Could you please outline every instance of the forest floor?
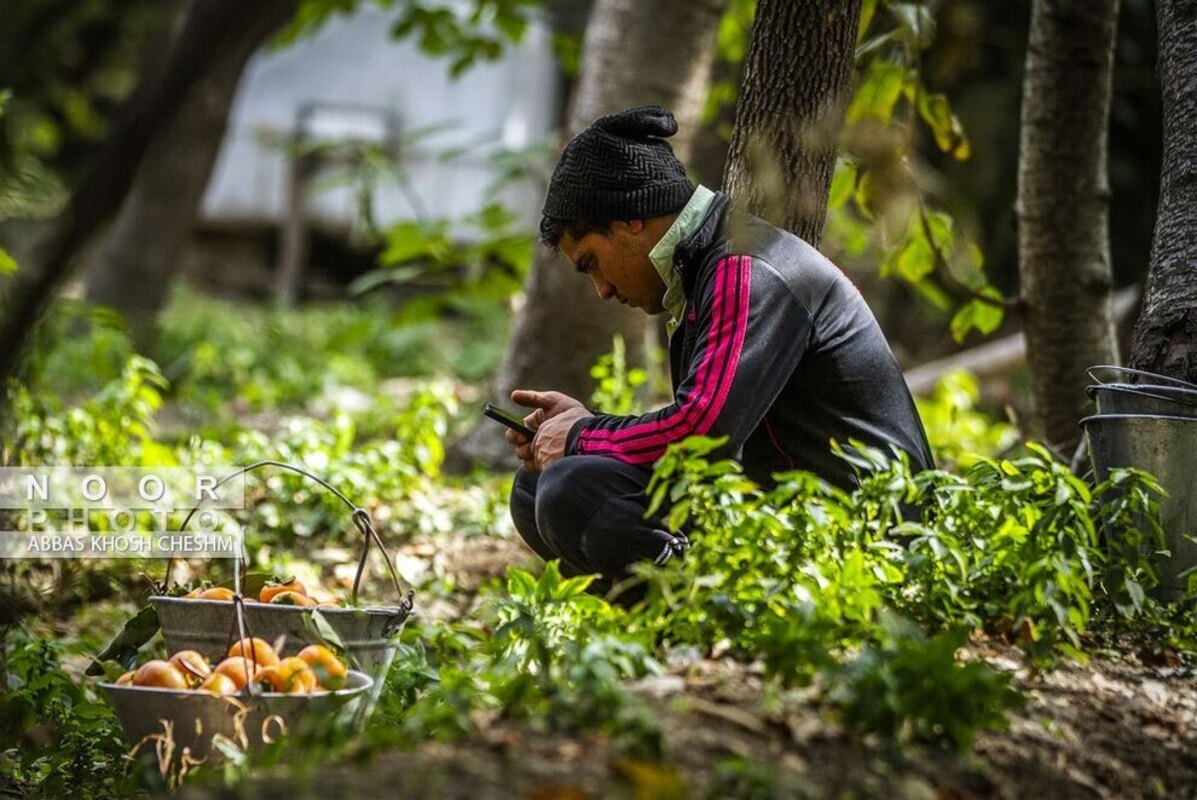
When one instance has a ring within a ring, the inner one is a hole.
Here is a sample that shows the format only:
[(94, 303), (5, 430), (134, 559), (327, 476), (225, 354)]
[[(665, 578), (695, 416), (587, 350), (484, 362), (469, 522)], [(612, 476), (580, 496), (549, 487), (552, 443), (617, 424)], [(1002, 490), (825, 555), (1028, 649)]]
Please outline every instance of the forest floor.
[[(233, 790), (195, 787), (182, 793), (185, 798), (245, 797), (332, 798), (339, 800), (382, 796), (468, 798), (517, 797), (539, 800), (622, 797), (632, 798), (801, 797), (1008, 798), (1197, 797), (1197, 673), (1176, 664), (1148, 664), (1136, 654), (1105, 650), (1085, 664), (1067, 662), (1045, 672), (1029, 671), (1015, 646), (977, 636), (966, 652), (1012, 674), (1027, 703), (1010, 715), (1008, 731), (982, 733), (965, 754), (912, 744), (899, 753), (842, 732), (811, 694), (788, 694), (782, 703), (767, 689), (759, 667), (719, 658), (690, 661), (631, 687), (646, 701), (663, 735), (664, 762), (642, 762), (620, 756), (612, 741), (595, 733), (551, 734), (531, 723), (482, 718), (476, 732), (453, 743), (428, 742), (412, 750), (376, 753), (363, 762), (287, 766), (256, 776)], [(529, 561), (526, 549), (507, 538), (475, 538), (451, 541), (416, 541), (406, 547), (400, 560), (434, 559), (453, 574), (464, 598), (484, 579), (500, 576), (508, 564)], [(453, 614), (450, 607), (422, 609), (426, 615)]]

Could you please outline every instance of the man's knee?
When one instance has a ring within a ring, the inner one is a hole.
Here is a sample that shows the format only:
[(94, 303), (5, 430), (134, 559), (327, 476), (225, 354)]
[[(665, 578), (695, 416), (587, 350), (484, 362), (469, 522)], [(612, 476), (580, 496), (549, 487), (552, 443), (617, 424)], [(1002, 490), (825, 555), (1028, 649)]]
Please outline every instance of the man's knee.
[(586, 506), (594, 505), (593, 498), (601, 486), (604, 467), (596, 457), (574, 456), (559, 459), (540, 474), (535, 493), (535, 516), (538, 528), (547, 536), (552, 537), (572, 528), (582, 528), (591, 509)]
[(536, 508), (539, 480), (539, 473), (529, 472), (520, 467), (515, 474), (509, 501), (512, 520), (519, 535), (534, 552), (545, 560), (556, 558), (557, 554), (547, 542), (539, 530), (536, 519)]

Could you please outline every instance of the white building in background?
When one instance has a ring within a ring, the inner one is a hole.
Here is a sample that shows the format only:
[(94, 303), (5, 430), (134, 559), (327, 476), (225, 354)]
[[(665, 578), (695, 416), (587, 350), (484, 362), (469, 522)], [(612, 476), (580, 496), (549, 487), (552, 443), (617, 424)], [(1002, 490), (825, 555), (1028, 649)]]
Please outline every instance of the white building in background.
[[(398, 144), (411, 187), (428, 216), (458, 219), (480, 208), (496, 175), (486, 155), (496, 149), (522, 149), (545, 139), (555, 130), (559, 100), (549, 30), (539, 21), (530, 26), (521, 44), (508, 46), (497, 62), (480, 61), (455, 80), (449, 76), (449, 61), (423, 55), (414, 41), (391, 39), (390, 29), (399, 12), (363, 5), (352, 17), (334, 17), (316, 34), (277, 51), (262, 50), (248, 64), (231, 113), (228, 130), (203, 201), (201, 224), (223, 229), (280, 225), (288, 212), (289, 166), (279, 142), (301, 131), (318, 140), (341, 139)], [(348, 229), (356, 213), (356, 201), (349, 187), (309, 192), (304, 202), (308, 220), (322, 229)], [(397, 185), (384, 182), (374, 193), (374, 209), (380, 225), (417, 215), (411, 201)], [(541, 189), (526, 183), (507, 190), (502, 199), (531, 226), (537, 221)], [(455, 148), (469, 148), (465, 156), (445, 161), (440, 155)], [(436, 129), (406, 146), (414, 131)]]

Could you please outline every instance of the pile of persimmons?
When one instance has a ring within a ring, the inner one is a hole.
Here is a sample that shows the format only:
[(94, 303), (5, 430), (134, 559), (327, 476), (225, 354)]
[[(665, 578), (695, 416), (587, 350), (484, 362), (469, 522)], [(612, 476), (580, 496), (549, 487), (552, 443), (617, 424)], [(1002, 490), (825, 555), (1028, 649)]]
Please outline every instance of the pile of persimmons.
[(223, 694), (237, 694), (251, 682), (263, 691), (301, 694), (339, 689), (344, 687), (348, 670), (346, 664), (326, 646), (317, 644), (307, 646), (295, 656), (280, 658), (273, 647), (262, 639), (249, 637), (233, 644), (225, 658), (213, 667), (203, 655), (193, 650), (178, 651), (167, 660), (151, 660), (137, 669), (125, 673), (117, 680), (117, 684), (183, 690), (192, 690)]
[[(256, 602), (280, 605), (311, 607), (340, 607), (337, 602), (326, 602), (318, 603), (308, 596), (307, 590), (302, 582), (294, 579), (283, 583), (268, 583), (262, 588), (257, 599), (245, 597), (245, 602)], [(197, 588), (183, 595), (184, 599), (198, 599), (222, 601), (231, 601), (234, 597), (234, 591), (225, 587), (213, 587), (209, 588)]]

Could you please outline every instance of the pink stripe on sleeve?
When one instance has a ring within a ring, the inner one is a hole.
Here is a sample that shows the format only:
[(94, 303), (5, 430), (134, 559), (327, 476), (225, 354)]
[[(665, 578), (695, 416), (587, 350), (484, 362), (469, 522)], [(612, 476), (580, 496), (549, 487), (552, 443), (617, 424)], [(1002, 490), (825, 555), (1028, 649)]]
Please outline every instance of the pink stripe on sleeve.
[[(727, 400), (746, 334), (750, 293), (751, 262), (749, 256), (730, 256), (717, 265), (718, 273), (706, 354), (697, 374), (696, 385), (685, 403), (666, 418), (616, 431), (601, 429), (585, 431), (579, 436), (579, 452), (614, 455), (629, 463), (640, 463), (654, 461), (668, 444), (687, 435), (708, 433)], [(723, 380), (718, 379), (726, 369), (727, 373)]]

